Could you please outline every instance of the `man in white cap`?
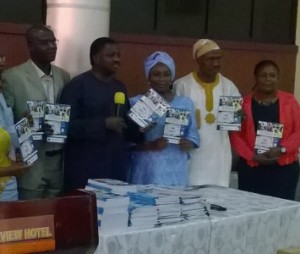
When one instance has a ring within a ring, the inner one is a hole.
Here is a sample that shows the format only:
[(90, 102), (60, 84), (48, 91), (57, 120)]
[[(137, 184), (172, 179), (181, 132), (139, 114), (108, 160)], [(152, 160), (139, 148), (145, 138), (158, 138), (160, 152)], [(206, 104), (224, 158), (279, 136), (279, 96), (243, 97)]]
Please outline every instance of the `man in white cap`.
[(189, 176), (189, 185), (199, 185), (210, 184), (224, 186), (228, 187), (229, 185), (232, 157), (231, 148), (229, 138), (228, 131), (219, 131), (216, 127), (216, 121), (220, 96), (240, 96), (239, 92), (234, 83), (220, 74), (220, 65), (222, 54), (220, 47), (213, 41), (208, 39), (200, 39), (193, 45), (193, 56), (198, 66), (198, 70), (187, 75), (175, 81), (174, 85), (177, 95), (187, 96), (191, 98), (195, 106), (198, 129), (201, 139), (201, 143), (200, 148), (192, 151)]

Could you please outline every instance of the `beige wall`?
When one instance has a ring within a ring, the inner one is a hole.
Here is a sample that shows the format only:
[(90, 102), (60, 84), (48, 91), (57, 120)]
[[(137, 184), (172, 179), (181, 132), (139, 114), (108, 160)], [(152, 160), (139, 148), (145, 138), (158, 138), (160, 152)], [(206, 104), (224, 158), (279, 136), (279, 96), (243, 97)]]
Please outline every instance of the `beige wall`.
[[(296, 65), (295, 82), (295, 86), (294, 93), (300, 103), (300, 56), (299, 51), (297, 55)], [(298, 4), (297, 17), (297, 21), (296, 36), (296, 40), (295, 44), (299, 46), (297, 47), (300, 47), (300, 3)]]
[(89, 57), (89, 49), (92, 42), (97, 38), (103, 36), (108, 36), (109, 32), (110, 0), (47, 0), (47, 24), (51, 26), (54, 30), (56, 37), (60, 40), (58, 48), (58, 52), (54, 63), (68, 71), (72, 77), (91, 68)]
[[(179, 38), (151, 35), (139, 35), (113, 34), (109, 35), (118, 41), (122, 54), (122, 66), (118, 74), (118, 78), (126, 84), (130, 96), (145, 92), (148, 87), (144, 76), (143, 67), (143, 62), (145, 57), (156, 50), (166, 51), (174, 58), (176, 65), (176, 78), (182, 77), (196, 68), (195, 63), (191, 56), (191, 48), (196, 39), (186, 38)], [(221, 71), (224, 75), (232, 80), (238, 87), (241, 93), (244, 95), (250, 92), (253, 86), (253, 69), (256, 63), (264, 59), (272, 59), (277, 63), (281, 71), (281, 79), (285, 81), (279, 84), (279, 89), (292, 93), (294, 92), (296, 59), (297, 55), (297, 46), (293, 45), (264, 44), (256, 43), (222, 41), (217, 40), (223, 51), (222, 67)]]

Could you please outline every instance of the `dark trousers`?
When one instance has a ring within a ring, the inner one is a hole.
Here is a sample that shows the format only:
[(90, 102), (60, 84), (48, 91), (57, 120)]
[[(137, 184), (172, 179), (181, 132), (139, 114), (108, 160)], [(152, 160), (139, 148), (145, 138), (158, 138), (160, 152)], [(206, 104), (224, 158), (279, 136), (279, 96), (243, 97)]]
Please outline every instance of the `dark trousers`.
[(256, 167), (252, 167), (248, 166), (245, 160), (240, 159), (237, 166), (239, 186), (239, 189), (264, 195), (267, 195), (290, 200), (295, 200), (295, 194), (298, 181), (299, 177), (299, 173), (300, 169), (298, 160), (288, 165), (282, 166), (278, 164), (268, 165), (260, 165)]

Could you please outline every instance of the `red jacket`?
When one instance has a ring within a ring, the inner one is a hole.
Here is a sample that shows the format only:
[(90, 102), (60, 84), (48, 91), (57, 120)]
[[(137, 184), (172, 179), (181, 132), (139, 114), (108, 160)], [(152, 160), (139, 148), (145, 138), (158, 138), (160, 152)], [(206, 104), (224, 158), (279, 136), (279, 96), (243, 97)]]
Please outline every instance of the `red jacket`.
[[(280, 156), (277, 162), (281, 165), (286, 165), (291, 163), (297, 160), (298, 149), (300, 146), (300, 106), (296, 99), (292, 94), (281, 91), (277, 91), (277, 96), (279, 99), (279, 121), (284, 125), (283, 136), (281, 142), (281, 146), (286, 147), (286, 153)], [(245, 118), (242, 124), (240, 132), (231, 132), (230, 135), (231, 144), (234, 150), (243, 158), (247, 161), (248, 165), (253, 167), (258, 165), (258, 163), (252, 160), (254, 153), (254, 148), (256, 135), (254, 123), (252, 115), (252, 95), (248, 95), (243, 98), (243, 111), (245, 115)]]

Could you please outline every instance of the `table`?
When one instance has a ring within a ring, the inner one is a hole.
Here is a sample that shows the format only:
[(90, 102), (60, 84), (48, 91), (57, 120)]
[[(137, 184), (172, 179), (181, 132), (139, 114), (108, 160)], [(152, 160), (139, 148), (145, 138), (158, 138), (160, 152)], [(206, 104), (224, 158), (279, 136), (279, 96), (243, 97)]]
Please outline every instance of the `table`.
[(99, 244), (95, 253), (108, 254), (127, 254), (132, 253), (136, 254), (141, 253), (152, 254), (231, 254), (275, 254), (278, 249), (300, 245), (300, 203), (262, 195), (221, 187), (207, 187), (199, 190), (210, 203), (221, 205), (226, 207), (227, 211), (223, 212), (211, 211), (210, 217), (195, 221), (157, 228), (124, 232), (123, 233), (105, 234), (99, 233)]

